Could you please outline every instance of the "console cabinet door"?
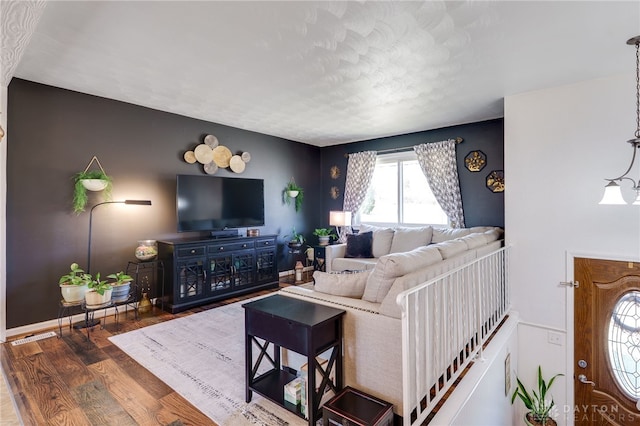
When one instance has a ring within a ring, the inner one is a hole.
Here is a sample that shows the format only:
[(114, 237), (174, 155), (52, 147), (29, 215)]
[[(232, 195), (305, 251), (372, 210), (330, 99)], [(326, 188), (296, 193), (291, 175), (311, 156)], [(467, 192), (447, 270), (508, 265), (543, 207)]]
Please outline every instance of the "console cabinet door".
[(245, 251), (240, 251), (233, 254), (233, 285), (235, 289), (251, 286), (255, 283), (255, 250), (243, 250)]
[(277, 263), (276, 252), (275, 248), (270, 248), (268, 249), (262, 249), (256, 250), (256, 279), (257, 283), (262, 283), (271, 282), (278, 279)]
[(206, 258), (190, 258), (177, 261), (176, 264), (177, 268), (176, 273), (178, 281), (178, 285), (174, 286), (174, 298), (178, 303), (192, 300), (196, 300), (201, 298), (205, 291), (206, 272), (205, 268), (206, 262)]
[(233, 257), (232, 253), (222, 253), (215, 255), (210, 255), (208, 260), (209, 272), (209, 279), (207, 283), (207, 292), (212, 295), (219, 294), (231, 291), (233, 283)]

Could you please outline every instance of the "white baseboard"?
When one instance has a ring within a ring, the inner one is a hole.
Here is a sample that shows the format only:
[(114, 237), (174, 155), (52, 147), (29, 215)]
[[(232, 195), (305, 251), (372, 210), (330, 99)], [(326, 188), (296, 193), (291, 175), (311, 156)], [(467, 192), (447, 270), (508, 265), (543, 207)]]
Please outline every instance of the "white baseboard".
[[(51, 329), (55, 328), (56, 334), (59, 329), (59, 321), (56, 319), (46, 321), (8, 329), (6, 331), (7, 338), (16, 337), (25, 337), (36, 332), (40, 332), (46, 329)], [(64, 329), (69, 327), (69, 318), (71, 318), (71, 323), (82, 322), (85, 320), (85, 313), (80, 313), (70, 317), (66, 316), (61, 318), (63, 331)], [(116, 312), (114, 308), (110, 308), (103, 310), (95, 311), (95, 318), (102, 318), (106, 316), (113, 316)]]

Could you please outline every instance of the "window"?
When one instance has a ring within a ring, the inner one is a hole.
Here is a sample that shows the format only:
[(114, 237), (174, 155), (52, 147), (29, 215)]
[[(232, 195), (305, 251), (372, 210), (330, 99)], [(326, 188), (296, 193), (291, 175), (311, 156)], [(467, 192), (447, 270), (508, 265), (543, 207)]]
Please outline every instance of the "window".
[(416, 155), (413, 151), (399, 153), (378, 155), (371, 185), (358, 215), (360, 223), (369, 223), (383, 225), (418, 225), (422, 224), (443, 225), (448, 224), (448, 218), (437, 202), (419, 165)]

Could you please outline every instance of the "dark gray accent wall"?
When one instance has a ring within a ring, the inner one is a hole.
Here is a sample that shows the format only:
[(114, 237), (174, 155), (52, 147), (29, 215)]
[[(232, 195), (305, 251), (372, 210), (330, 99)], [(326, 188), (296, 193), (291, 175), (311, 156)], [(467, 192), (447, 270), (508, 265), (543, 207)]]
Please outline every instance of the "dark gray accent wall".
[[(342, 210), (347, 161), (346, 154), (370, 150), (407, 149), (419, 144), (440, 141), (461, 136), (465, 141), (457, 145), (457, 161), (466, 227), (488, 225), (504, 227), (504, 193), (492, 193), (486, 186), (486, 178), (492, 170), (504, 170), (504, 141), (503, 118), (487, 121), (383, 138), (375, 139), (323, 148), (321, 152), (322, 196), (323, 213), (322, 218), (323, 226), (328, 226), (329, 210)], [(464, 159), (467, 154), (478, 149), (487, 156), (487, 165), (479, 172), (471, 172), (466, 168)], [(337, 166), (341, 172), (337, 179), (332, 179), (330, 175), (331, 166)], [(332, 186), (339, 187), (340, 193), (337, 199), (332, 198), (330, 192)]]
[[(9, 87), (7, 185), (7, 327), (11, 328), (56, 318), (61, 295), (57, 282), (73, 261), (86, 268), (89, 220), (89, 210), (78, 215), (72, 213), (73, 175), (84, 169), (95, 154), (113, 181), (113, 200), (150, 199), (153, 206), (102, 205), (94, 209), (91, 270), (104, 275), (125, 269), (129, 260), (134, 260), (134, 250), (139, 239), (158, 239), (198, 236), (194, 233), (180, 234), (176, 232), (175, 203), (175, 174), (205, 174), (201, 165), (185, 163), (183, 153), (201, 143), (204, 135), (213, 134), (233, 152), (249, 151), (252, 157), (242, 175), (220, 169), (215, 175), (265, 179), (265, 226), (260, 229), (262, 234), (280, 234), (280, 270), (291, 269), (291, 260), (281, 242), (293, 227), (309, 236), (321, 219), (321, 199), (314, 190), (320, 180), (320, 148), (279, 138), (26, 81), (14, 78)], [(298, 213), (282, 202), (282, 190), (292, 176), (307, 191), (302, 211)], [(90, 193), (88, 208), (102, 201), (101, 193)]]
[[(7, 151), (7, 327), (11, 328), (56, 318), (61, 295), (57, 282), (73, 261), (86, 266), (90, 207), (103, 200), (100, 193), (90, 193), (87, 212), (77, 215), (72, 212), (73, 178), (96, 155), (113, 181), (113, 200), (151, 199), (153, 206), (102, 205), (93, 212), (92, 272), (110, 273), (125, 269), (128, 261), (133, 259), (138, 239), (160, 239), (197, 236), (176, 233), (175, 202), (175, 174), (205, 174), (200, 165), (185, 163), (183, 153), (195, 147), (206, 134), (213, 134), (234, 152), (248, 151), (253, 156), (244, 173), (238, 175), (222, 169), (216, 175), (265, 179), (265, 226), (261, 228), (261, 234), (279, 234), (280, 270), (290, 269), (292, 265), (283, 239), (294, 226), (314, 243), (313, 228), (328, 226), (329, 210), (341, 210), (347, 159), (343, 154), (365, 150), (398, 148), (460, 136), (466, 140), (458, 146), (458, 163), (467, 226), (482, 225), (504, 226), (504, 194), (495, 194), (486, 189), (484, 181), (490, 170), (503, 169), (503, 124), (502, 119), (324, 148), (315, 147), (279, 138), (13, 78), (9, 88)], [(301, 213), (282, 203), (282, 190), (292, 176), (305, 190), (305, 201)], [(463, 166), (464, 155), (473, 150), (481, 150), (489, 157), (487, 166), (481, 173), (469, 173)], [(340, 178), (330, 179), (329, 170), (334, 164), (340, 168)], [(333, 185), (340, 189), (340, 197), (334, 201), (328, 192)]]

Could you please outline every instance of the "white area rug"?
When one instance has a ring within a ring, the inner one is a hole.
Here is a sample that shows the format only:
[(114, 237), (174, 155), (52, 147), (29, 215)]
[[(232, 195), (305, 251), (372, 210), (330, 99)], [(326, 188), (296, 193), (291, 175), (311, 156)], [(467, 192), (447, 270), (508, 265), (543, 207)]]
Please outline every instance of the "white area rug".
[(111, 341), (130, 356), (176, 391), (219, 425), (227, 426), (248, 425), (282, 426), (287, 425), (306, 425), (305, 421), (281, 407), (254, 393), (251, 403), (245, 403), (245, 379), (244, 310), (241, 305), (249, 301), (242, 301), (185, 317), (176, 319), (111, 337)]

